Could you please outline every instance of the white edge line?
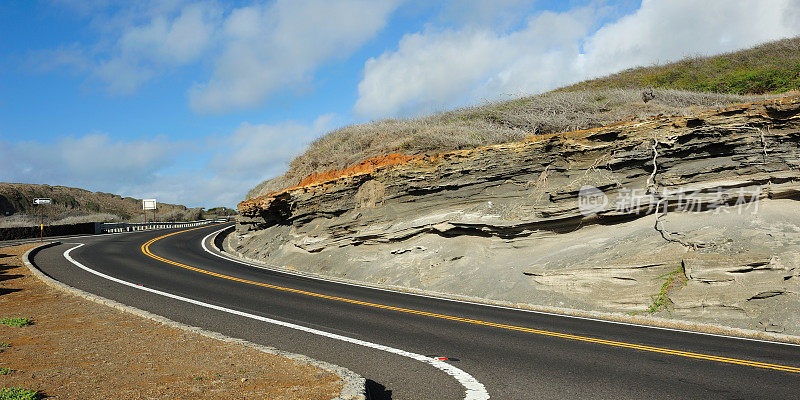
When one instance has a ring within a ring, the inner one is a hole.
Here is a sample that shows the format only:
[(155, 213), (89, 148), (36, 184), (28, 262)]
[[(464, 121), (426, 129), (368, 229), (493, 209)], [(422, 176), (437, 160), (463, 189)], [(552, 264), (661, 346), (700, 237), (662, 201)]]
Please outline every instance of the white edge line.
[(90, 273), (113, 282), (166, 297), (203, 307), (268, 323), (342, 341), (379, 350), (413, 359), (430, 365), (446, 373), (456, 379), (465, 389), (465, 395), (464, 400), (484, 400), (490, 398), (485, 386), (463, 370), (437, 359), (391, 347), (319, 330), (269, 318), (241, 311), (207, 303), (132, 283), (110, 276), (87, 267), (71, 257), (70, 252), (84, 245), (81, 243), (65, 251), (62, 255), (74, 265)]
[(411, 292), (402, 291), (336, 280), (326, 279), (315, 275), (293, 272), (241, 260), (225, 255), (214, 252), (207, 248), (206, 243), (211, 236), (231, 227), (225, 227), (204, 237), (201, 243), (203, 250), (215, 256), (244, 265), (275, 272), (290, 275), (333, 283), (382, 291), (451, 302), (531, 313), (535, 314), (598, 322), (619, 325), (653, 329), (723, 338), (789, 346), (800, 347), (800, 344), (719, 334), (649, 325), (578, 316), (544, 311), (510, 307), (500, 305), (463, 300)]

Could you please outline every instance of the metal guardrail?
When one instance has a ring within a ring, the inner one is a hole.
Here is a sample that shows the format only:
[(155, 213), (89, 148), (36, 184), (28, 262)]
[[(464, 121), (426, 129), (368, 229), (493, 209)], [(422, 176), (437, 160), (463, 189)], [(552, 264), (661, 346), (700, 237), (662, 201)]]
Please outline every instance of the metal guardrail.
[(95, 229), (97, 233), (115, 233), (163, 229), (178, 228), (187, 228), (216, 223), (227, 222), (228, 219), (223, 218), (221, 219), (216, 219), (182, 222), (158, 222), (136, 223), (98, 223)]

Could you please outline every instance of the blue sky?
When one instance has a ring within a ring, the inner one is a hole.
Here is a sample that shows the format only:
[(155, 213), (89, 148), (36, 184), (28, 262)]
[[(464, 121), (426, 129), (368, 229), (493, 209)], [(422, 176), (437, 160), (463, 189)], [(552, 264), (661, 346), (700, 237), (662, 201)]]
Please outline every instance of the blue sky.
[(459, 106), (543, 92), (559, 86), (634, 66), (673, 61), (689, 55), (717, 54), (800, 33), (800, 3), (791, 0), (693, 1), (475, 1), (356, 0), (238, 1), (51, 1), (0, 1), (0, 181), (64, 185), (195, 206), (234, 206), (255, 184), (282, 173), (293, 156), (321, 134), (341, 126), (383, 118), (414, 116)]

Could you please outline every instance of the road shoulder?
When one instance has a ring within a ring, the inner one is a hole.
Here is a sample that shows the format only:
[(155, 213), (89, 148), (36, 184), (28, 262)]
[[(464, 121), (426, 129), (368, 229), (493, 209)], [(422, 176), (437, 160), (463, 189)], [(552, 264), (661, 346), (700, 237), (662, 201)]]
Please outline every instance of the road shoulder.
[(20, 255), (29, 256), (35, 245), (0, 248), (0, 309), (4, 317), (23, 317), (32, 319), (33, 325), (18, 327), (0, 325), (0, 341), (11, 346), (1, 348), (0, 368), (10, 368), (10, 374), (0, 376), (0, 387), (24, 386), (58, 398), (251, 398), (255, 397), (327, 399), (334, 398), (359, 398), (363, 392), (363, 379), (344, 369), (296, 355), (179, 324), (161, 317), (74, 289), (51, 279), (32, 267), (24, 267)]

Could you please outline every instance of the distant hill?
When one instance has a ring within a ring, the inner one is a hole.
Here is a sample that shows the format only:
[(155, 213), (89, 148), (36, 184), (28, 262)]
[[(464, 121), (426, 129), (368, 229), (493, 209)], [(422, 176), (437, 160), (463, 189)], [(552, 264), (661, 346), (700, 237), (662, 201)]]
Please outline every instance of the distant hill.
[[(58, 221), (65, 223), (119, 221), (139, 221), (144, 219), (141, 199), (100, 192), (93, 192), (83, 189), (61, 186), (13, 183), (0, 183), (0, 226), (21, 226), (28, 225), (38, 219), (39, 207), (33, 205), (33, 198), (51, 198), (53, 203), (44, 207), (45, 217), (52, 223)], [(191, 220), (230, 214), (232, 210), (220, 207), (205, 211), (200, 208), (189, 209), (185, 206), (165, 203), (159, 203), (156, 218), (163, 221)]]
[(675, 89), (689, 91), (723, 93), (744, 95), (749, 94), (782, 93), (800, 89), (800, 36), (766, 43), (752, 48), (710, 57), (691, 57), (671, 64), (633, 68), (601, 78), (585, 81), (559, 89), (558, 91), (570, 92), (584, 90), (647, 88)]

